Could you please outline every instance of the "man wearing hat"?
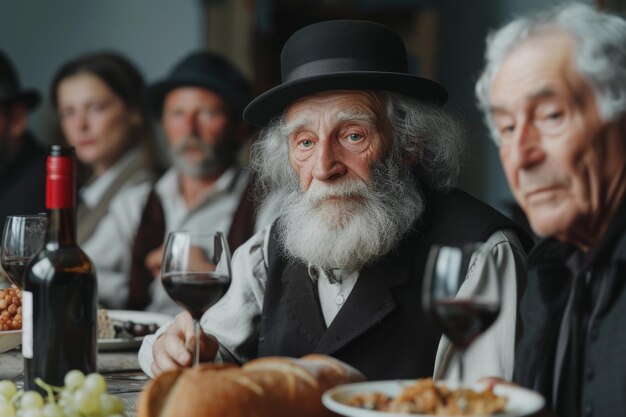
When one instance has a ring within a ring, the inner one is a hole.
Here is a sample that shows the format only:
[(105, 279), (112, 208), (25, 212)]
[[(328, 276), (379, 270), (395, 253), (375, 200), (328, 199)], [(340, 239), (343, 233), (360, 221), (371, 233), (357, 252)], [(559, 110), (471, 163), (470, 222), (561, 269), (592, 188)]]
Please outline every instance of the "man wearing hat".
[[(280, 355), (298, 357), (312, 352), (331, 355), (354, 366), (371, 379), (410, 378), (430, 376), (451, 377), (454, 348), (422, 310), (422, 278), (429, 249), (435, 243), (459, 244), (477, 240), (497, 258), (497, 270), (503, 286), (501, 318), (467, 351), (465, 363), (468, 381), (490, 374), (512, 375), (517, 302), (524, 272), (524, 252), (516, 225), (491, 208), (451, 186), (460, 168), (460, 128), (440, 107), (447, 99), (447, 91), (437, 83), (408, 74), (406, 51), (401, 38), (387, 27), (370, 22), (342, 20), (318, 23), (299, 30), (287, 41), (282, 52), (282, 84), (258, 96), (245, 109), (244, 120), (264, 128), (253, 149), (252, 162), (263, 184), (284, 194), (279, 219), (240, 247), (233, 257), (232, 285), (227, 295), (204, 315), (202, 325), (206, 336), (201, 341), (204, 360), (215, 357), (243, 362), (258, 356)], [(179, 314), (175, 322), (144, 341), (139, 357), (143, 370), (155, 374), (192, 363), (188, 349), (195, 343), (189, 314)], [(481, 291), (488, 285), (482, 260), (477, 259), (461, 290), (466, 295)]]
[[(162, 257), (164, 238), (172, 230), (209, 228), (225, 232), (233, 250), (254, 233), (254, 209), (249, 192), (250, 174), (235, 163), (239, 145), (247, 138), (248, 129), (240, 116), (250, 96), (250, 84), (233, 65), (219, 55), (204, 51), (190, 54), (176, 65), (169, 76), (148, 88), (147, 95), (151, 111), (159, 118), (168, 143), (173, 166), (152, 186), (142, 185), (129, 190), (111, 210), (113, 218), (107, 227), (111, 232), (112, 249), (119, 257), (117, 276), (125, 288), (120, 288), (119, 307), (156, 311), (174, 314), (182, 309), (167, 296), (158, 279)], [(115, 271), (107, 271), (107, 276), (115, 276)]]
[(45, 211), (45, 164), (47, 153), (38, 143), (32, 134), (27, 130), (28, 112), (36, 107), (40, 99), (39, 93), (33, 90), (22, 90), (16, 72), (8, 57), (0, 50), (0, 228), (4, 225), (5, 220), (8, 215), (24, 214), (35, 214)]

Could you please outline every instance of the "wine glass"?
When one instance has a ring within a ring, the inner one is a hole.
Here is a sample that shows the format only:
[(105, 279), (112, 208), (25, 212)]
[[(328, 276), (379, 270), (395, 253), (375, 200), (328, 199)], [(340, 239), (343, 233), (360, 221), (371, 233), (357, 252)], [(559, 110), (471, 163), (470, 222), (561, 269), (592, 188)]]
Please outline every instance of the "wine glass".
[(196, 231), (173, 231), (167, 236), (161, 270), (161, 278), (164, 288), (170, 297), (190, 313), (194, 322), (194, 330), (196, 341), (193, 365), (199, 364), (199, 322), (203, 314), (225, 294), (230, 284), (231, 276), (231, 254), (226, 240), (222, 232)]
[(8, 216), (5, 222), (2, 239), (2, 245), (0, 249), (0, 260), (4, 269), (7, 274), (10, 281), (19, 288), (23, 288), (24, 276), (24, 271), (29, 262), (42, 247), (44, 242), (46, 223), (46, 216), (41, 215), (22, 215)]
[[(500, 311), (501, 293), (501, 283), (497, 273), (493, 254), (478, 243), (472, 243), (454, 246), (436, 245), (431, 247), (427, 261), (424, 279), (423, 306), (456, 348), (459, 366), (459, 387), (464, 385), (463, 355), (466, 349), (487, 329), (495, 322)], [(461, 288), (470, 272), (481, 278)]]

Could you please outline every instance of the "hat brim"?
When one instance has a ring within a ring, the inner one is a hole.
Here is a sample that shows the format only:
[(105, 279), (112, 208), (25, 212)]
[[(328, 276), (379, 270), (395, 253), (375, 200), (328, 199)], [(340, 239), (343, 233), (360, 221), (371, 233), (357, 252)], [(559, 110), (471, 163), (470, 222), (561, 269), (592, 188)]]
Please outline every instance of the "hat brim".
[(155, 118), (161, 118), (163, 107), (163, 102), (166, 95), (174, 89), (182, 87), (199, 87), (216, 93), (230, 105), (237, 116), (241, 116), (242, 109), (246, 106), (250, 96), (242, 94), (234, 88), (230, 88), (227, 84), (218, 80), (212, 81), (193, 79), (195, 78), (180, 78), (176, 79), (167, 79), (156, 83), (149, 87), (146, 92), (148, 107)]
[(33, 90), (23, 90), (25, 91), (18, 92), (5, 96), (0, 97), (0, 103), (3, 104), (13, 103), (20, 102), (24, 103), (29, 111), (34, 110), (38, 105), (40, 101), (41, 97), (37, 91)]
[(301, 98), (319, 92), (335, 90), (384, 90), (399, 93), (421, 101), (429, 102), (441, 107), (447, 101), (448, 93), (444, 87), (436, 82), (409, 74), (401, 73), (377, 72), (342, 72), (338, 73), (331, 73), (313, 77), (303, 78), (281, 84), (263, 93), (250, 102), (244, 111), (243, 117), (246, 122), (259, 127), (265, 126), (273, 118), (281, 114), (288, 105)]

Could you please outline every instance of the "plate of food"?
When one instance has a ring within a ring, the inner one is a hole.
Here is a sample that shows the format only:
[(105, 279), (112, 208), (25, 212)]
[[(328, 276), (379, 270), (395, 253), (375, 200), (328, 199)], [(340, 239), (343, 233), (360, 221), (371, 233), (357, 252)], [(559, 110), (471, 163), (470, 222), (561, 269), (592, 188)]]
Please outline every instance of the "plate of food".
[(471, 388), (457, 389), (456, 384), (443, 381), (435, 383), (431, 378), (414, 380), (399, 380), (364, 382), (343, 385), (330, 389), (323, 394), (322, 401), (327, 408), (340, 415), (350, 417), (394, 417), (439, 416), (457, 416), (462, 415), (511, 417), (524, 416), (538, 411), (544, 407), (544, 398), (537, 393), (514, 385), (498, 384), (492, 387), (482, 384), (475, 384)]
[(22, 312), (21, 303), (22, 291), (16, 287), (0, 288), (0, 353), (16, 348), (21, 344), (22, 332)]
[(140, 346), (143, 340), (144, 336), (154, 333), (161, 326), (173, 320), (173, 317), (164, 314), (149, 312), (125, 310), (108, 310), (100, 309), (98, 312), (98, 350), (103, 351), (129, 349), (136, 348)]
[(22, 330), (0, 330), (0, 353), (13, 349), (17, 347), (21, 344), (22, 334)]

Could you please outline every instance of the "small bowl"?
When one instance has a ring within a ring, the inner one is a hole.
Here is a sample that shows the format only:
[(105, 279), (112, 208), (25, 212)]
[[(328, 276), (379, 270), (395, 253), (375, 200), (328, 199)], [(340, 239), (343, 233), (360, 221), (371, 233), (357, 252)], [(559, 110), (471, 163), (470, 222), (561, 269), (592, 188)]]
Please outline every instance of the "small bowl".
[(20, 345), (22, 341), (22, 330), (11, 330), (9, 331), (0, 331), (0, 353), (10, 350)]

